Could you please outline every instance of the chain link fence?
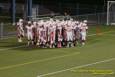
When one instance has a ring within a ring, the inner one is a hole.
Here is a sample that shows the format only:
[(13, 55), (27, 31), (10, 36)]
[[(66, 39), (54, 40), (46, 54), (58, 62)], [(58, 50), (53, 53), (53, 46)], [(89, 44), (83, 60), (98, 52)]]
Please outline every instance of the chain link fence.
[(0, 39), (8, 38), (12, 37), (16, 35), (16, 27), (10, 23), (2, 23), (4, 22), (0, 23)]
[(94, 14), (90, 14), (82, 15), (72, 16), (72, 18), (73, 18), (80, 21), (87, 20), (88, 20), (88, 24), (91, 25), (105, 25), (106, 23), (107, 18), (107, 14), (105, 13), (98, 13)]

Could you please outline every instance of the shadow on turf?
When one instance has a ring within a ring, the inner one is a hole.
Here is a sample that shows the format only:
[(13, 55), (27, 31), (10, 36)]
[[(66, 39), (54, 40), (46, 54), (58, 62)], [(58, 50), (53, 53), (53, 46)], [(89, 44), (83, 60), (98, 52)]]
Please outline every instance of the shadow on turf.
[[(15, 43), (10, 44), (12, 43), (7, 44), (9, 43), (7, 42), (1, 42), (3, 43), (0, 42), (1, 43), (0, 46), (1, 47), (5, 49), (6, 48), (11, 48), (21, 46), (25, 44), (23, 43), (19, 44)], [(5, 43), (6, 43), (6, 44), (5, 45)]]
[[(46, 50), (47, 49), (47, 50), (60, 49), (60, 48), (41, 48), (37, 46), (27, 46), (27, 43), (25, 42), (24, 43), (18, 43), (16, 41), (0, 41), (0, 47), (3, 48), (4, 51), (6, 49), (8, 51), (8, 50), (33, 51), (33, 50)], [(89, 45), (93, 45), (100, 41), (100, 40), (96, 38), (95, 40), (95, 37), (97, 37), (97, 36), (94, 36), (93, 38), (89, 38), (87, 39), (88, 41), (85, 43)], [(74, 48), (77, 48), (77, 47), (83, 47), (80, 44), (77, 46), (75, 47)], [(66, 49), (70, 49), (70, 48), (66, 48)], [(63, 48), (65, 48), (64, 46)], [(87, 46), (87, 45), (86, 45)], [(73, 47), (72, 47), (73, 48)], [(61, 49), (62, 49), (62, 48)], [(2, 50), (1, 51), (2, 51)]]
[[(43, 48), (36, 46), (22, 46), (24, 47), (16, 48), (15, 50), (28, 51), (39, 50), (37, 51), (42, 50), (52, 50), (59, 49), (63, 49), (61, 48)], [(63, 48), (64, 50), (64, 47)]]
[[(23, 51), (27, 51), (40, 50), (46, 50), (51, 49), (49, 50), (57, 49), (61, 49), (59, 48), (43, 48), (36, 46), (27, 46), (27, 44), (25, 43), (20, 43), (16, 44), (18, 43), (14, 43), (10, 44), (12, 43), (8, 44), (8, 42), (2, 42), (3, 44), (0, 44), (1, 50), (0, 51), (6, 51), (10, 50), (8, 51), (12, 50), (16, 50), (20, 51), (18, 50)], [(1, 42), (0, 42), (0, 43), (1, 43)]]
[[(14, 43), (8, 42), (0, 42), (1, 43), (0, 46), (2, 48), (5, 50), (6, 48), (7, 52), (9, 50), (16, 50), (20, 51), (18, 50), (23, 51), (27, 51), (40, 50), (50, 50), (57, 49), (61, 49), (63, 48), (41, 48), (37, 46), (27, 46), (27, 43), (20, 43), (12, 42)], [(97, 39), (88, 38), (90, 39), (87, 39), (91, 41), (87, 41), (87, 44), (91, 45), (96, 43), (97, 42), (101, 41)], [(83, 47), (83, 46), (79, 44), (78, 46), (74, 47), (75, 48), (79, 47)], [(71, 49), (69, 48), (63, 47), (64, 50), (66, 48), (67, 49)], [(87, 45), (86, 44), (86, 46), (87, 46)], [(73, 48), (73, 47), (72, 46), (72, 48)], [(8, 48), (8, 49), (7, 50), (7, 48)]]

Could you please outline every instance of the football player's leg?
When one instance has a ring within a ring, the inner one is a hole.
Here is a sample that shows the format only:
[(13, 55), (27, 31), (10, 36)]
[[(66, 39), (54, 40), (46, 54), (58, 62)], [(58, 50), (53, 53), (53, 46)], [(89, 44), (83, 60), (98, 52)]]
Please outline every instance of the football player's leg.
[(18, 42), (22, 42), (22, 35), (20, 31), (18, 33)]
[(70, 32), (67, 32), (67, 47), (69, 47), (70, 41)]
[(30, 33), (30, 39), (32, 46), (34, 44), (33, 35), (34, 34)]
[(71, 31), (69, 34), (69, 44), (72, 48), (73, 47), (72, 43), (73, 39), (73, 36)]
[(29, 34), (27, 34), (28, 44), (27, 43), (28, 47), (30, 44), (30, 38)]
[(84, 31), (82, 34), (82, 45), (85, 45), (86, 35), (86, 33)]
[(18, 42), (22, 42), (20, 34), (18, 34)]

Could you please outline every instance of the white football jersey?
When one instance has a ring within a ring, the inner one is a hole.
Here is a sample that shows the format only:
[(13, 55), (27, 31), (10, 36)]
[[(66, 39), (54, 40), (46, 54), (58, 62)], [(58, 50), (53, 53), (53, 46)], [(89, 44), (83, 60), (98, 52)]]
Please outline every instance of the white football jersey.
[(22, 30), (23, 30), (23, 23), (19, 22), (18, 21), (17, 26), (18, 28)]
[(28, 33), (32, 33), (33, 31), (33, 26), (32, 25), (30, 26), (26, 26), (27, 32)]
[(81, 32), (86, 32), (88, 28), (87, 24), (83, 23), (80, 29), (81, 29)]

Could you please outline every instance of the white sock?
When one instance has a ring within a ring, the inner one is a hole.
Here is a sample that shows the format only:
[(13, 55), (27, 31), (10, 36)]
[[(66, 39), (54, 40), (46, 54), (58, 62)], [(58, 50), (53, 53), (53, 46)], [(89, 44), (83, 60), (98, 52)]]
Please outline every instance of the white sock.
[(20, 38), (19, 37), (18, 42), (22, 42), (22, 39)]
[(82, 44), (83, 45), (85, 45), (84, 41)]

